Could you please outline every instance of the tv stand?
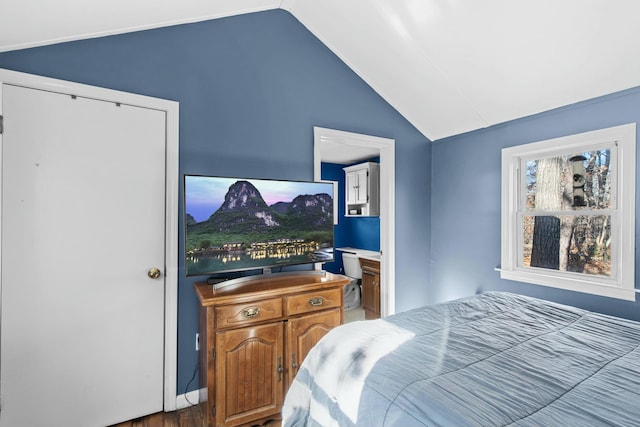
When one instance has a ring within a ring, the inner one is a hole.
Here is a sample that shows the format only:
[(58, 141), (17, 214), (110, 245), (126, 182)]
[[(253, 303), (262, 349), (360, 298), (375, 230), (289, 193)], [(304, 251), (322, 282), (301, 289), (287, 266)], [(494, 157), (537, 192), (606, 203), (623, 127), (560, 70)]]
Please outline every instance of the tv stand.
[(237, 286), (247, 284), (251, 282), (260, 281), (268, 278), (275, 277), (300, 276), (313, 276), (326, 277), (327, 272), (323, 270), (307, 270), (299, 271), (281, 272), (275, 273), (271, 272), (271, 269), (264, 269), (262, 274), (253, 275), (233, 278), (211, 278), (207, 280), (208, 284), (213, 285), (213, 289), (216, 290), (232, 286)]
[(199, 331), (200, 343), (199, 358), (201, 390), (206, 391), (200, 400), (206, 400), (207, 427), (262, 426), (270, 422), (279, 420), (284, 397), (302, 362), (312, 347), (333, 328), (343, 323), (344, 285), (351, 281), (347, 277), (330, 273), (299, 271), (283, 274), (279, 273), (251, 276), (252, 280), (237, 288), (228, 286), (216, 290), (208, 283), (195, 283), (195, 289), (199, 302)]

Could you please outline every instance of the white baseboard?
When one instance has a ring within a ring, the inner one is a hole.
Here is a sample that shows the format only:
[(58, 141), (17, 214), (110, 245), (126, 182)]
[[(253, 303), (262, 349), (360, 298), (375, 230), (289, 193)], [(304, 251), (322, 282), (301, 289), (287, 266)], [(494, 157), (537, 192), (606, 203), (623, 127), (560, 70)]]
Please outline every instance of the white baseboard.
[(181, 409), (206, 401), (207, 389), (203, 388), (204, 389), (194, 390), (184, 394), (177, 395), (176, 400), (176, 409)]

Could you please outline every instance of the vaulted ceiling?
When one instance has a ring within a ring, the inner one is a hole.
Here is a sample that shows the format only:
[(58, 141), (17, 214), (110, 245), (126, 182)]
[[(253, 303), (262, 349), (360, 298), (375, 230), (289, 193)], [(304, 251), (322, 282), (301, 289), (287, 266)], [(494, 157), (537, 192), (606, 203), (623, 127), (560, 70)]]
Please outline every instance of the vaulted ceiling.
[(640, 85), (640, 2), (636, 0), (182, 0), (93, 0), (0, 0), (0, 52), (54, 43), (211, 19), (251, 12), (281, 8), (291, 13), (428, 138), (432, 141)]

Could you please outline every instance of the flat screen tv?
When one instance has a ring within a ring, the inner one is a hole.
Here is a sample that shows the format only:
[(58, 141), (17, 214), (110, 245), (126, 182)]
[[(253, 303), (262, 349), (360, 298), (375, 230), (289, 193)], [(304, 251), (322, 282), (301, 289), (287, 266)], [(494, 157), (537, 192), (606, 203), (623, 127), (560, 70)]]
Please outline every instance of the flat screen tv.
[(186, 276), (217, 274), (260, 269), (269, 273), (272, 269), (297, 264), (309, 264), (333, 261), (334, 221), (333, 184), (328, 182), (312, 182), (184, 175)]

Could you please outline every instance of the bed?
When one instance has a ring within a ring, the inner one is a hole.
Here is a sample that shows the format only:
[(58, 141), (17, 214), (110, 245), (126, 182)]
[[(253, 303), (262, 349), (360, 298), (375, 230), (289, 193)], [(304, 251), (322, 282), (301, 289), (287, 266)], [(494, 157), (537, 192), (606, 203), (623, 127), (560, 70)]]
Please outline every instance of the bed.
[(640, 323), (510, 293), (488, 292), (479, 295), (401, 313), (381, 319), (349, 323), (332, 330), (308, 354), (287, 394), (282, 413), (284, 426), (368, 426), (591, 426), (595, 425), (624, 426), (640, 425)]

